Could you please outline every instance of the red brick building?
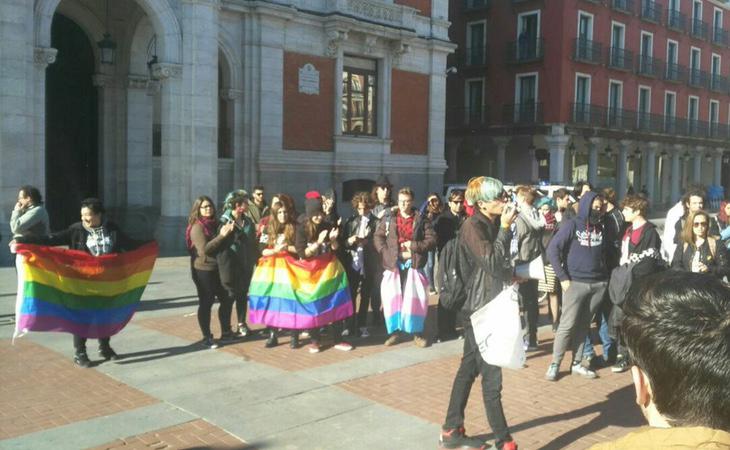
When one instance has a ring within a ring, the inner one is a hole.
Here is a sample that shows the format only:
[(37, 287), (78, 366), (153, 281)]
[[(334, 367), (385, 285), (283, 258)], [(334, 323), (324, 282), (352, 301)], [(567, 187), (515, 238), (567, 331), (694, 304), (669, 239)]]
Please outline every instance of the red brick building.
[(570, 183), (585, 178), (599, 186), (615, 186), (622, 196), (631, 185), (636, 191), (644, 187), (655, 204), (676, 201), (683, 185), (694, 180), (709, 185), (722, 184), (723, 152), (730, 147), (730, 47), (730, 7), (722, 3), (704, 0), (515, 0), (500, 2), (489, 0), (463, 0), (450, 2), (450, 39), (460, 47), (450, 60), (447, 83), (447, 180), (463, 180), (473, 175), (488, 173), (513, 182), (546, 180)]

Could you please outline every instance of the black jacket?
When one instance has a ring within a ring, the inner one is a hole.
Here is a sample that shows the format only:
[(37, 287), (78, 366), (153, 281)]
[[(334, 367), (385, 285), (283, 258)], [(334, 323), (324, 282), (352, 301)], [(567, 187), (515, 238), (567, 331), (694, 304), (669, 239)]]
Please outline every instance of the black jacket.
[(715, 247), (714, 252), (714, 256), (710, 249), (710, 242), (707, 238), (702, 245), (696, 250), (690, 245), (685, 245), (683, 242), (677, 245), (672, 263), (672, 268), (691, 271), (692, 262), (695, 252), (699, 250), (699, 260), (709, 268), (707, 273), (712, 274), (721, 279), (725, 276), (730, 276), (730, 263), (727, 249), (720, 239), (713, 239)]
[(435, 232), (437, 236), (437, 246), (439, 254), (448, 241), (454, 238), (465, 220), (465, 215), (456, 216), (448, 208), (440, 214), (434, 221), (433, 226)]
[(628, 248), (629, 254), (629, 262), (637, 262), (632, 271), (633, 278), (637, 279), (655, 272), (662, 266), (660, 251), (661, 245), (661, 239), (656, 229), (655, 225), (648, 221), (643, 225), (639, 242), (635, 245), (629, 240)]
[[(68, 227), (65, 231), (54, 232), (47, 236), (25, 236), (16, 238), (17, 243), (24, 243), (55, 246), (67, 245), (70, 249), (83, 251), (87, 253), (93, 254), (87, 246), (87, 242), (90, 232), (83, 226), (81, 222), (77, 222)], [(113, 222), (105, 221), (102, 225), (104, 232), (108, 234), (111, 238), (113, 245), (110, 253), (116, 253), (133, 250), (145, 242), (132, 239), (120, 230), (118, 226)]]
[(491, 222), (478, 209), (474, 215), (467, 219), (462, 226), (459, 235), (460, 244), (463, 248), (458, 252), (467, 259), (468, 265), (461, 264), (460, 267), (472, 267), (467, 288), (467, 297), (462, 309), (466, 314), (470, 314), (479, 309), (500, 294), (504, 287), (504, 283), (510, 281), (512, 270), (510, 260), (510, 244), (512, 237), (512, 230), (499, 227), (498, 223)]
[(214, 245), (206, 246), (206, 256), (212, 256), (216, 258), (221, 284), (234, 295), (240, 295), (245, 293), (249, 286), (253, 269), (257, 261), (258, 252), (256, 239), (255, 224), (248, 216), (244, 216), (244, 223), (241, 229), (237, 228), (226, 237), (215, 241)]
[[(353, 245), (348, 244), (348, 239), (353, 236), (357, 235), (358, 230), (362, 221), (362, 216), (355, 214), (346, 220), (341, 231), (340, 245), (346, 251), (345, 266), (348, 271), (352, 271), (353, 253), (357, 251), (357, 243)], [(366, 275), (373, 274), (377, 268), (379, 256), (376, 251), (374, 246), (373, 239), (376, 221), (373, 215), (369, 215), (368, 227), (368, 233), (364, 236), (365, 241), (363, 247), (363, 267)]]

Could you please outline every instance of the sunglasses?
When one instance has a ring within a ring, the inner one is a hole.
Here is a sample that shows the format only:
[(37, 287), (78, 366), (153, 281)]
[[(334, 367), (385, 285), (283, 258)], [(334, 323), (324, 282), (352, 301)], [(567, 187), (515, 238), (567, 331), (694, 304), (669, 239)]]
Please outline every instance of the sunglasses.
[(451, 203), (458, 204), (462, 204), (465, 202), (462, 200), (452, 200)]

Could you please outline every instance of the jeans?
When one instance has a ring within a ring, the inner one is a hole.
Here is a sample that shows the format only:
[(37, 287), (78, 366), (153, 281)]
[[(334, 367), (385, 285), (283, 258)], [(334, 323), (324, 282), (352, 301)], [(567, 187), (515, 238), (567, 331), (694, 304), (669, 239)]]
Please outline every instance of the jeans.
[(432, 250), (427, 252), (427, 261), (425, 267), (425, 273), (429, 283), (429, 289), (435, 289), (434, 278), (434, 269), (436, 258), (436, 250)]
[[(367, 326), (367, 316), (373, 294), (372, 285), (372, 281), (367, 274), (361, 274), (357, 271), (351, 269), (347, 274), (350, 285), (351, 295), (353, 306), (353, 315), (350, 321), (350, 331), (356, 331), (356, 327), (363, 327)], [(356, 310), (356, 300), (359, 287), (360, 293), (360, 301), (359, 310)], [(380, 311), (375, 309), (376, 307), (374, 299), (372, 299), (373, 312), (377, 315)]]
[(565, 353), (569, 348), (573, 353), (573, 364), (580, 363), (582, 358), (585, 339), (590, 327), (591, 319), (599, 308), (604, 297), (607, 282), (597, 282), (589, 283), (572, 280), (568, 289), (563, 295), (562, 315), (555, 336), (553, 348), (553, 363), (560, 365)]
[(471, 388), (477, 376), (481, 375), (483, 400), (489, 425), (496, 438), (496, 445), (499, 449), (504, 442), (512, 441), (504, 413), (501, 400), (502, 380), (502, 373), (501, 368), (486, 363), (480, 354), (470, 322), (465, 320), (465, 334), (463, 356), (454, 380), (449, 403), (443, 429), (447, 430), (461, 427), (464, 423), (464, 413), (468, 400)]
[[(596, 316), (596, 322), (599, 328), (598, 332), (602, 345), (602, 356), (604, 361), (608, 361), (612, 357), (612, 353), (614, 350), (614, 339), (610, 336), (608, 322), (612, 304), (609, 299), (605, 298)], [(583, 359), (592, 359), (595, 355), (595, 350), (592, 342), (590, 333), (587, 334), (583, 352)]]
[(216, 296), (220, 303), (218, 313), (221, 329), (223, 333), (231, 331), (231, 305), (232, 301), (223, 288), (220, 281), (219, 275), (217, 270), (207, 271), (194, 269), (195, 275), (194, 280), (198, 294), (199, 300), (199, 304), (197, 313), (199, 326), (204, 338), (213, 336), (210, 329), (211, 312)]

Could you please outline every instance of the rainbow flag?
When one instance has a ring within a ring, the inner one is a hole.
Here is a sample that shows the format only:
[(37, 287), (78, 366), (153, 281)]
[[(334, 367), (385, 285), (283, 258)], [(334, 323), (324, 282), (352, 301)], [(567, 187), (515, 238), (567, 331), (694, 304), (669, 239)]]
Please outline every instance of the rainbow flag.
[(353, 307), (345, 270), (334, 254), (328, 253), (308, 260), (298, 260), (288, 254), (280, 254), (261, 258), (254, 272), (249, 290), (249, 319), (253, 324), (260, 323), (272, 327), (290, 329), (308, 329), (320, 327), (350, 317), (353, 313)]
[(14, 338), (30, 331), (61, 331), (88, 338), (108, 337), (118, 333), (131, 319), (139, 303), (152, 271), (158, 252), (158, 245), (153, 241), (133, 251), (96, 257), (81, 251), (34, 245), (18, 244), (16, 262), (18, 273), (18, 289), (16, 303), (16, 326)]

